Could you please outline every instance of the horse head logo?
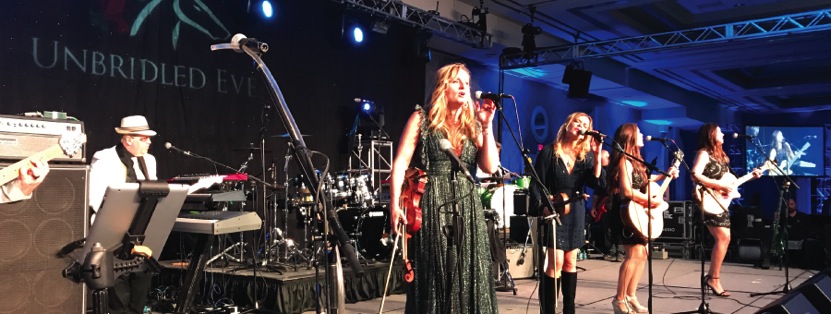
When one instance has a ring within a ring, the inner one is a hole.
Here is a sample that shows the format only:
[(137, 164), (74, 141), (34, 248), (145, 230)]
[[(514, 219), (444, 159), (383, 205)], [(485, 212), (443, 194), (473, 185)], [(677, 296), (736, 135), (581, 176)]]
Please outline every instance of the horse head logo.
[[(172, 8), (178, 20), (173, 28), (171, 35), (171, 39), (174, 50), (177, 48), (181, 26), (191, 27), (204, 34), (213, 40), (219, 40), (229, 38), (231, 34), (218, 18), (214, 14), (207, 5), (200, 0), (172, 0)], [(167, 0), (151, 0), (140, 12), (133, 24), (130, 33), (131, 37), (135, 36), (139, 31), (147, 19), (162, 2)]]

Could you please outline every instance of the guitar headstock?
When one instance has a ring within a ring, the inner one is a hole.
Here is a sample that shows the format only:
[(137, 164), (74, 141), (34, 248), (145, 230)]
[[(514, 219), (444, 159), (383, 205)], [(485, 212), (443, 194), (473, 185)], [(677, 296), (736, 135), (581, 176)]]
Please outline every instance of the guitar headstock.
[(80, 152), (82, 148), (84, 143), (86, 143), (87, 139), (86, 135), (83, 133), (64, 133), (59, 140), (59, 145), (63, 152), (63, 154), (69, 157), (72, 157)]
[(678, 166), (679, 166), (684, 157), (684, 152), (679, 149), (677, 149), (673, 154), (674, 157), (673, 160), (672, 164), (677, 167)]

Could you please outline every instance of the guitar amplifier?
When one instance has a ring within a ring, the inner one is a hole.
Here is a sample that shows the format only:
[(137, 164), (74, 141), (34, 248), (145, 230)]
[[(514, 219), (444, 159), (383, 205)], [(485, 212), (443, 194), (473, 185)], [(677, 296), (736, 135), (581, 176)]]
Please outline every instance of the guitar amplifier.
[(694, 236), (693, 219), (693, 213), (694, 207), (692, 201), (668, 201), (669, 207), (663, 214), (664, 227), (661, 235), (658, 240), (664, 239), (685, 240), (692, 240)]
[[(24, 159), (57, 144), (62, 135), (66, 134), (70, 135), (84, 133), (84, 122), (72, 120), (60, 120), (44, 118), (4, 115), (0, 115), (0, 160), (7, 161), (12, 161)], [(52, 160), (51, 162), (68, 163), (85, 163), (85, 143), (79, 153), (71, 157), (63, 156)]]

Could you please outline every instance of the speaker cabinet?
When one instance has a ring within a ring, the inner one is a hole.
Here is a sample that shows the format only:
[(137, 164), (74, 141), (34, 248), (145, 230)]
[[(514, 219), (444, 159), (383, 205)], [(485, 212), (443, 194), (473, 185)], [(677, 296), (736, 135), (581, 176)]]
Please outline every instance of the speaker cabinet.
[[(62, 247), (70, 242), (84, 237), (86, 233), (87, 209), (87, 183), (88, 171), (86, 166), (60, 166), (52, 165), (49, 173), (42, 184), (35, 191), (31, 199), (14, 203), (0, 204), (0, 279), (0, 313), (85, 313), (85, 299), (84, 286), (71, 281), (62, 277), (62, 270), (68, 266), (72, 259), (68, 257), (58, 259), (55, 255)], [(1, 169), (7, 164), (0, 164)]]
[(664, 227), (659, 239), (692, 240), (694, 236), (693, 219), (693, 203), (690, 201), (669, 201), (669, 208), (663, 212), (663, 217)]
[(509, 271), (513, 279), (517, 279), (532, 278), (534, 274), (534, 251), (532, 245), (530, 245), (525, 250), (523, 256), (523, 247), (519, 246), (506, 249), (506, 261), (509, 267)]
[(569, 76), (569, 82), (570, 80), (567, 97), (572, 98), (586, 98), (589, 94), (590, 84), (592, 76), (592, 72), (583, 70), (573, 69)]
[(772, 302), (757, 312), (758, 313), (827, 313), (831, 312), (831, 280), (829, 276), (831, 269), (827, 269), (810, 278), (784, 296)]

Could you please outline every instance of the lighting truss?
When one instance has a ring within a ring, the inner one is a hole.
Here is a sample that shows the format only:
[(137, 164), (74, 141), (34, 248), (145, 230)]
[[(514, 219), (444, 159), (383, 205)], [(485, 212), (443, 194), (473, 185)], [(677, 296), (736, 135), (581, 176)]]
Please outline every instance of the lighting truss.
[(391, 20), (397, 20), (406, 24), (426, 29), (432, 30), (436, 35), (477, 48), (490, 48), (492, 44), (492, 35), (479, 30), (416, 7), (394, 0), (332, 0), (336, 2), (348, 4), (347, 6), (368, 12), (374, 15), (382, 16)]
[(823, 31), (831, 30), (831, 9), (800, 13), (770, 18), (759, 19), (677, 31), (668, 32), (610, 40), (544, 48), (540, 48), (530, 53), (523, 52), (500, 56), (500, 69), (512, 69), (551, 64), (566, 63), (591, 58), (596, 58), (676, 48), (707, 43), (718, 43), (728, 41), (764, 38), (779, 36), (795, 33)]

